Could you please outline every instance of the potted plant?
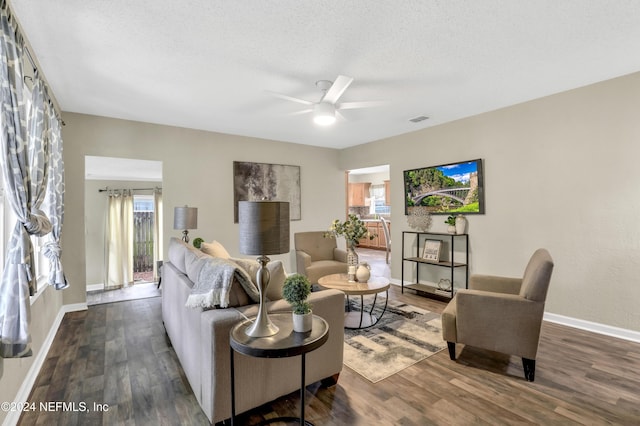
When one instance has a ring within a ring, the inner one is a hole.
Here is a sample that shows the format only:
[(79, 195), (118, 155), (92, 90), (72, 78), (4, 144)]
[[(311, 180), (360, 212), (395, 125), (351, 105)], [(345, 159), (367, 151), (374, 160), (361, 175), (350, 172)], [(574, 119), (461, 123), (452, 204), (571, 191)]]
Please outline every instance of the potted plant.
[(445, 221), (446, 224), (448, 225), (447, 232), (451, 234), (456, 234), (456, 218), (454, 215), (450, 215)]
[(201, 244), (205, 241), (203, 240), (205, 239), (198, 237), (194, 239), (192, 243), (195, 248), (199, 249), (201, 248)]
[(303, 275), (297, 273), (289, 276), (285, 279), (283, 287), (283, 297), (293, 308), (293, 327), (295, 332), (307, 332), (311, 330), (312, 324), (312, 315), (311, 304), (306, 300), (311, 292), (311, 285), (308, 279)]

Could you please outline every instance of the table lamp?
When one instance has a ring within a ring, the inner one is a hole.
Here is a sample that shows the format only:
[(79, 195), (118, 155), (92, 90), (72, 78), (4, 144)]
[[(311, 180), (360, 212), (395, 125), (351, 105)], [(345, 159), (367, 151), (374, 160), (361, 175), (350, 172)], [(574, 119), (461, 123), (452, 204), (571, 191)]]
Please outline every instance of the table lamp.
[(265, 337), (275, 335), (279, 329), (269, 320), (265, 304), (266, 292), (270, 278), (270, 274), (266, 266), (270, 260), (267, 255), (288, 253), (290, 249), (289, 202), (263, 201), (239, 201), (238, 210), (240, 242), (239, 247), (240, 253), (248, 255), (259, 255), (257, 260), (260, 265), (256, 275), (256, 281), (259, 289), (260, 301), (258, 314), (254, 322), (246, 331), (247, 335), (253, 337)]
[(197, 208), (193, 207), (189, 207), (185, 205), (184, 207), (174, 207), (174, 229), (179, 229), (183, 230), (183, 235), (182, 239), (185, 243), (189, 243), (188, 230), (191, 229), (197, 229)]

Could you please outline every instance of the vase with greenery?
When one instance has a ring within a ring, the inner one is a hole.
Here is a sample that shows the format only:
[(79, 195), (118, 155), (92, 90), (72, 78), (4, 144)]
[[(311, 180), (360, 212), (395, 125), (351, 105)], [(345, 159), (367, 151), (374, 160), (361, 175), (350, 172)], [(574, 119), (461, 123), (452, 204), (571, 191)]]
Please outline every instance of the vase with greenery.
[(455, 228), (456, 222), (456, 216), (452, 215), (449, 215), (445, 221), (445, 222), (448, 226), (447, 232), (451, 234), (456, 234), (456, 226)]
[(337, 238), (335, 237), (341, 236), (345, 238), (347, 250), (347, 262), (348, 266), (353, 266), (355, 272), (355, 268), (358, 264), (358, 257), (355, 251), (355, 247), (359, 245), (359, 241), (363, 238), (373, 239), (378, 235), (369, 232), (364, 222), (355, 215), (349, 214), (347, 219), (343, 223), (337, 219), (333, 221), (329, 229), (323, 236)]
[(312, 322), (312, 317), (311, 304), (306, 300), (311, 292), (311, 285), (309, 281), (304, 275), (298, 274), (292, 274), (285, 279), (283, 287), (283, 298), (293, 307), (293, 319), (294, 331), (299, 332), (307, 332), (311, 330)]

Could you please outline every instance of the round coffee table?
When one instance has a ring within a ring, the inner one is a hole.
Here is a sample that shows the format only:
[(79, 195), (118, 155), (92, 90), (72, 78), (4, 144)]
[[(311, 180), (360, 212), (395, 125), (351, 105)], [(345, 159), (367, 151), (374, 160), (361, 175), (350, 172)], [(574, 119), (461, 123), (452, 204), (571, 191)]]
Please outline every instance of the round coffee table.
[[(375, 326), (386, 310), (388, 298), (389, 280), (383, 277), (376, 277), (372, 276), (367, 282), (349, 282), (347, 274), (333, 274), (322, 277), (318, 280), (318, 284), (323, 287), (339, 290), (345, 293), (347, 297), (347, 312), (345, 316), (345, 328), (350, 329), (360, 329)], [(373, 311), (376, 307), (377, 295), (382, 292), (386, 292), (385, 303), (378, 315), (374, 315)], [(360, 308), (359, 312), (350, 310), (349, 296), (360, 296)], [(363, 295), (370, 295), (374, 294), (374, 299), (369, 310), (365, 313), (364, 299)]]

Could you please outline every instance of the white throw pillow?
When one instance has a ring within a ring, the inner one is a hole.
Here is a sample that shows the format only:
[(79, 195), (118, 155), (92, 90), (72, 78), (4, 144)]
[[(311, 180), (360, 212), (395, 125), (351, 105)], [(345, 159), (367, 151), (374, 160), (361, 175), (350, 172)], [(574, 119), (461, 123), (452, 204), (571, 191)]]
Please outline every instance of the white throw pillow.
[(214, 257), (218, 257), (226, 259), (230, 259), (230, 255), (227, 251), (222, 244), (221, 244), (215, 240), (211, 243), (202, 242), (200, 249), (203, 252)]

